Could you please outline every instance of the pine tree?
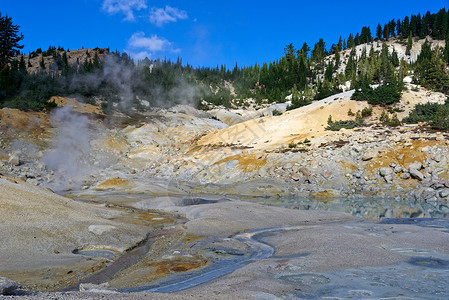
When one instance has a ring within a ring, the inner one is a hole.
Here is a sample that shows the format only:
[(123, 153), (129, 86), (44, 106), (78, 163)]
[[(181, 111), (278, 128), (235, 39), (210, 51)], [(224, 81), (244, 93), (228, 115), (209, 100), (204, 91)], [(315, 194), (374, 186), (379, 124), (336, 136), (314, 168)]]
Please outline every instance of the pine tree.
[(313, 51), (312, 49), (311, 57), (312, 61), (313, 61), (317, 62), (322, 60), (327, 55), (325, 47), (325, 43), (323, 39), (321, 38), (315, 45)]
[(41, 54), (40, 68), (43, 69), (47, 68), (45, 67), (45, 63), (43, 54)]
[(352, 33), (351, 33), (348, 38), (347, 41), (347, 48), (353, 48), (355, 46), (354, 41), (354, 39)]
[(394, 67), (398, 67), (400, 62), (399, 61), (398, 55), (394, 47), (393, 48), (391, 55), (391, 63), (392, 63)]
[(413, 43), (412, 33), (410, 32), (407, 43), (405, 54), (406, 55), (410, 56), (411, 55), (411, 51)]
[(389, 38), (390, 33), (389, 29), (389, 25), (387, 24), (384, 25), (383, 34), (383, 38), (386, 40), (390, 39)]
[(406, 16), (403, 21), (402, 24), (401, 29), (402, 27), (402, 37), (405, 38), (409, 36), (410, 32), (410, 25), (409, 18), (410, 17)]
[(337, 51), (340, 51), (344, 49), (343, 46), (343, 41), (341, 36), (340, 35), (339, 40), (337, 46)]
[(402, 38), (402, 25), (400, 20), (398, 18), (396, 26), (397, 35), (400, 35)]
[(4, 66), (7, 63), (16, 55), (20, 53), (19, 49), (23, 49), (23, 46), (18, 43), (24, 38), (21, 32), (19, 36), (19, 26), (13, 24), (11, 17), (6, 16), (2, 16), (0, 12), (0, 67)]
[(395, 32), (396, 22), (394, 18), (393, 20), (392, 20), (388, 23), (389, 31), (390, 36), (393, 37), (395, 36)]
[(361, 28), (362, 29), (360, 37), (360, 44), (369, 43), (372, 41), (372, 37), (370, 28), (365, 26)]
[(430, 25), (432, 17), (429, 11), (428, 11), (425, 16), (424, 15), (421, 21), (420, 36), (421, 39), (424, 38), (429, 35), (430, 29)]
[(426, 39), (421, 48), (421, 51), (417, 59), (417, 64), (419, 64), (425, 61), (431, 61), (432, 55), (431, 45), (430, 44), (427, 39)]
[(21, 71), (25, 71), (26, 73), (26, 64), (24, 58), (24, 57), (22, 54), (19, 62), (19, 70)]
[(338, 69), (339, 66), (341, 61), (340, 52), (340, 50), (338, 46), (337, 46), (335, 54), (335, 69)]
[(358, 32), (354, 38), (354, 45), (357, 46), (361, 44), (359, 33)]
[(330, 62), (326, 69), (324, 78), (328, 81), (332, 81), (333, 69), (334, 67), (332, 62)]
[(380, 23), (378, 23), (376, 31), (376, 36), (377, 40), (381, 40), (382, 38), (383, 31), (382, 30), (382, 25), (381, 27)]
[(345, 70), (345, 74), (347, 78), (351, 77), (356, 73), (357, 65), (357, 60), (355, 50), (355, 48), (352, 48)]
[(445, 63), (448, 64), (449, 64), (449, 33), (446, 37), (445, 42), (444, 53), (443, 58)]

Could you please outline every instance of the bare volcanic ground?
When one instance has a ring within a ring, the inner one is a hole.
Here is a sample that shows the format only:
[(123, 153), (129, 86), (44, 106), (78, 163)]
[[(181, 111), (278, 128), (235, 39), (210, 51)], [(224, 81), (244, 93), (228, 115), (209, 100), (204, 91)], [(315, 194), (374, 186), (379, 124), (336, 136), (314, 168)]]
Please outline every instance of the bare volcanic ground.
[[(394, 272), (406, 272), (411, 280), (422, 272), (431, 271), (436, 280), (443, 280), (449, 249), (447, 227), (419, 226), (411, 224), (381, 224), (359, 220), (349, 215), (335, 212), (303, 211), (272, 207), (231, 199), (214, 202), (186, 201), (185, 197), (175, 198), (167, 211), (179, 213), (188, 219), (183, 227), (156, 238), (147, 255), (139, 262), (124, 269), (103, 284), (82, 284), (79, 292), (29, 294), (21, 299), (45, 299), (53, 296), (62, 299), (93, 299), (98, 297), (110, 299), (137, 299), (145, 297), (164, 299), (261, 299), (305, 295), (319, 295), (337, 284), (351, 284), (350, 280), (339, 282), (340, 274), (352, 274), (371, 272), (373, 279), (365, 279), (373, 285), (363, 291), (377, 297), (386, 296), (385, 288), (376, 287), (374, 283), (389, 280), (382, 277), (376, 278), (376, 274), (383, 274), (381, 270), (390, 270), (392, 276), (396, 276)], [(253, 240), (275, 250), (273, 255), (262, 259), (249, 260), (230, 273), (189, 289), (167, 294), (145, 292), (137, 293), (116, 293), (114, 289), (148, 284), (151, 279), (158, 279), (157, 275), (175, 276), (194, 271), (201, 272), (205, 266), (211, 266), (210, 259), (222, 260), (227, 256), (245, 258), (256, 246), (235, 238), (235, 234), (250, 232), (254, 230), (263, 230)], [(28, 250), (28, 245), (15, 245), (15, 253), (28, 252), (29, 257), (20, 256), (26, 262), (30, 260), (46, 265), (44, 274), (13, 261), (16, 265), (13, 270), (24, 268), (25, 275), (0, 270), (2, 275), (11, 274), (13, 279), (36, 281), (57, 269), (55, 263), (49, 264), (45, 255), (36, 255), (35, 250), (43, 248), (31, 248), (34, 252)], [(72, 209), (71, 213), (78, 219), (70, 219), (68, 223), (82, 226), (83, 220), (76, 210), (87, 208), (62, 197)], [(163, 198), (142, 197), (141, 201), (133, 202), (135, 207), (146, 208), (156, 207)], [(392, 289), (397, 293), (407, 292), (413, 295), (415, 289), (407, 290), (407, 283), (398, 275)], [(52, 231), (44, 226), (50, 222), (40, 217), (42, 225), (35, 223), (35, 230), (39, 229), (51, 235)], [(87, 214), (90, 221), (95, 220), (97, 235), (102, 225), (98, 210), (95, 217)], [(58, 261), (60, 268), (70, 266), (70, 270), (79, 271), (73, 261)], [(8, 195), (13, 199), (22, 196), (23, 183), (17, 183), (21, 188)], [(428, 286), (426, 293), (437, 286), (432, 282), (423, 280), (418, 287)], [(45, 240), (49, 248), (55, 247), (59, 240), (48, 236)], [(88, 230), (73, 230), (75, 236), (90, 235)], [(69, 275), (61, 272), (58, 283), (62, 284)], [(60, 196), (49, 197), (48, 192), (34, 191), (54, 200)], [(108, 203), (112, 204), (118, 195), (110, 194)], [(342, 293), (343, 285), (337, 290), (331, 290), (325, 293)], [(21, 228), (12, 220), (7, 222), (12, 226)], [(353, 290), (349, 288), (343, 292), (351, 294)], [(116, 223), (106, 223), (110, 226), (120, 226)], [(61, 252), (47, 255), (65, 255)], [(96, 272), (96, 268), (84, 272)], [(47, 206), (44, 198), (42, 208)], [(57, 279), (53, 278), (46, 281), (53, 282)], [(8, 251), (2, 248), (2, 255)], [(58, 221), (57, 216), (53, 216), (54, 221)], [(214, 196), (205, 199), (218, 199)]]
[(13, 178), (0, 176), (0, 234), (1, 238), (0, 253), (0, 274), (22, 283), (27, 289), (48, 290), (55, 290), (77, 282), (96, 270), (103, 268), (108, 261), (101, 258), (94, 259), (74, 254), (74, 250), (105, 250), (119, 254), (133, 247), (141, 241), (145, 239), (147, 234), (155, 227), (172, 221), (164, 216), (147, 213), (155, 219), (141, 220), (137, 212), (117, 207), (107, 207), (101, 204), (91, 204), (76, 202), (71, 199), (57, 195), (50, 191)]

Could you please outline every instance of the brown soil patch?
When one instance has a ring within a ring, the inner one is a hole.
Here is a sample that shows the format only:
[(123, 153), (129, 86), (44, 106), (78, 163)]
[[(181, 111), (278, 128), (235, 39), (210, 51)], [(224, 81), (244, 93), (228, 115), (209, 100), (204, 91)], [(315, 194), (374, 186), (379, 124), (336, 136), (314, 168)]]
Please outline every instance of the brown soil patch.
[(104, 142), (105, 142), (108, 148), (111, 149), (121, 152), (125, 152), (127, 149), (127, 145), (126, 140), (125, 140), (121, 138), (110, 137), (110, 136), (106, 138)]
[(55, 96), (54, 96), (50, 98), (49, 102), (54, 101), (58, 107), (67, 106), (71, 106), (75, 109), (74, 110), (80, 113), (89, 114), (105, 115), (99, 105), (93, 105), (85, 103), (79, 102), (78, 100), (71, 98)]
[[(429, 146), (441, 145), (443, 143), (440, 141), (428, 140), (413, 140), (406, 143), (404, 142), (398, 143), (395, 148), (389, 149), (381, 153), (376, 157), (372, 160), (367, 163), (366, 170), (369, 171), (374, 171), (381, 167), (385, 167), (389, 166), (392, 162), (398, 163), (402, 166), (405, 167), (409, 164), (417, 161), (423, 164), (427, 158), (427, 153), (420, 150), (424, 147)], [(402, 159), (398, 159), (400, 155), (403, 155)]]
[(4, 143), (8, 144), (16, 140), (23, 138), (29, 139), (38, 145), (42, 145), (45, 146), (43, 141), (51, 137), (47, 130), (49, 127), (49, 121), (47, 117), (44, 113), (26, 112), (15, 109), (8, 108), (0, 109), (0, 130), (2, 133), (1, 137)]
[(208, 260), (202, 257), (194, 256), (182, 256), (164, 256), (163, 258), (155, 260), (145, 259), (136, 265), (134, 265), (129, 269), (117, 274), (113, 280), (109, 281), (112, 287), (134, 287), (143, 285), (147, 285), (154, 280), (160, 279), (169, 275), (172, 274), (194, 270), (207, 265)]
[(317, 193), (311, 193), (310, 196), (318, 198), (314, 200), (320, 201), (318, 202), (328, 203), (333, 202), (332, 197), (335, 197), (339, 196), (333, 191), (329, 190), (324, 190), (326, 191), (315, 192)]
[[(149, 212), (143, 211), (136, 211), (131, 213), (122, 215), (115, 218), (110, 219), (116, 221), (123, 223), (129, 223), (137, 225), (152, 226), (164, 225), (166, 224), (175, 223), (175, 219), (156, 213)], [(118, 208), (119, 210), (123, 210), (122, 208)]]
[(111, 178), (106, 180), (99, 184), (94, 188), (97, 190), (104, 190), (112, 188), (122, 187), (126, 187), (131, 185), (131, 181), (117, 177), (113, 178)]
[(227, 157), (214, 163), (214, 165), (218, 165), (219, 164), (236, 160), (238, 163), (239, 168), (244, 172), (248, 173), (259, 169), (263, 166), (267, 164), (266, 158), (262, 158), (260, 154), (259, 155), (253, 154), (237, 154), (239, 155), (235, 155)]
[[(27, 290), (45, 292), (54, 292), (77, 283), (105, 267), (108, 260), (100, 258), (84, 263), (80, 263), (75, 265), (54, 267), (36, 270), (16, 271), (2, 271), (2, 276), (4, 276), (22, 284), (23, 289)], [(58, 254), (55, 254), (55, 260), (56, 258)]]
[(357, 169), (357, 166), (353, 164), (346, 161), (342, 161), (341, 163), (342, 167), (346, 168), (353, 171)]
[(172, 273), (190, 271), (206, 265), (207, 264), (207, 260), (203, 258), (191, 256), (178, 256), (173, 258), (155, 262), (149, 264), (149, 267), (155, 268), (154, 275), (161, 276), (166, 276)]

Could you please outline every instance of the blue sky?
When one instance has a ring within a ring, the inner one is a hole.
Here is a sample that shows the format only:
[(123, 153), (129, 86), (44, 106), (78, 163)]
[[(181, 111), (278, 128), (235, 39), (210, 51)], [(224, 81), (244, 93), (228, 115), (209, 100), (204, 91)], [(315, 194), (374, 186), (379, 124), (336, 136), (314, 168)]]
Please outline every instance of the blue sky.
[(276, 1), (234, 0), (219, 1), (211, 0), (170, 1), (150, 0), (0, 0), (0, 13), (9, 15), (24, 34), (24, 54), (41, 47), (44, 51), (51, 45), (72, 49), (102, 47), (128, 53), (136, 59), (146, 56), (153, 59), (159, 57), (176, 58), (181, 57), (184, 63), (189, 63), (195, 66), (214, 66), (224, 64), (231, 69), (237, 62), (240, 66), (271, 61), (281, 57), (285, 45), (292, 43), (299, 49), (305, 41), (312, 47), (322, 37), (328, 46), (337, 42), (340, 34), (345, 40), (350, 33), (360, 32), (362, 26), (370, 26), (373, 35), (378, 22), (382, 24), (391, 20), (429, 11), (433, 13), (444, 7), (449, 8), (449, 0), (421, 0), (335, 1), (308, 1), (280, 0)]

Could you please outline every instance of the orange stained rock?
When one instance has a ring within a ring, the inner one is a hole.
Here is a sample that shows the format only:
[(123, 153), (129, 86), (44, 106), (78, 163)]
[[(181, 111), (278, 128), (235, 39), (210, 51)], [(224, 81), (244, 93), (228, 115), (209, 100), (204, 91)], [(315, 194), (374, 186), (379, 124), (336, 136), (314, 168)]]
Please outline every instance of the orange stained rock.
[(216, 165), (227, 162), (234, 161), (234, 160), (238, 161), (238, 167), (244, 172), (251, 172), (259, 169), (267, 164), (266, 158), (260, 156), (262, 155), (258, 154), (250, 153), (248, 154), (240, 154), (229, 156), (214, 163), (214, 165)]

